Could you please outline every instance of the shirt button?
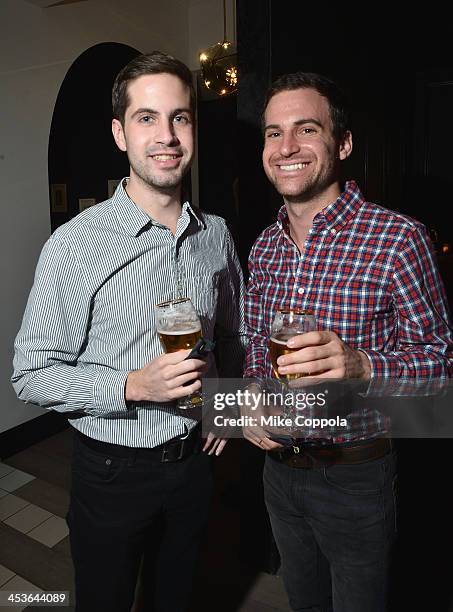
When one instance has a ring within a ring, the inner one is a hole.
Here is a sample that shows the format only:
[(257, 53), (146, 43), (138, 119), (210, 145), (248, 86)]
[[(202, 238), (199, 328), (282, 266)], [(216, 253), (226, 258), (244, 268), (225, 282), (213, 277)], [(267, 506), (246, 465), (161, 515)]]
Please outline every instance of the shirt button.
[(302, 295), (304, 292), (304, 288), (302, 287), (301, 286), (298, 290), (298, 294)]
[(107, 466), (111, 465), (112, 461), (111, 459), (107, 459), (106, 458), (105, 463)]
[(335, 235), (336, 234), (336, 230), (337, 229), (333, 228), (330, 230), (332, 235)]

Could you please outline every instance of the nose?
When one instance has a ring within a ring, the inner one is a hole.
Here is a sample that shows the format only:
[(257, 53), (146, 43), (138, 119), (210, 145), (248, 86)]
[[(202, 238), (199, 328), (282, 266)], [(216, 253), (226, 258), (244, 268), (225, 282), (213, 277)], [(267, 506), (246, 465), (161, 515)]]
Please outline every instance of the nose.
[(293, 154), (298, 152), (300, 148), (299, 144), (295, 135), (291, 132), (284, 133), (280, 142), (280, 152), (282, 156), (287, 157), (291, 156)]
[(155, 134), (155, 139), (156, 143), (162, 144), (168, 146), (174, 146), (179, 144), (179, 140), (175, 132), (173, 121), (165, 118), (160, 121), (157, 127)]

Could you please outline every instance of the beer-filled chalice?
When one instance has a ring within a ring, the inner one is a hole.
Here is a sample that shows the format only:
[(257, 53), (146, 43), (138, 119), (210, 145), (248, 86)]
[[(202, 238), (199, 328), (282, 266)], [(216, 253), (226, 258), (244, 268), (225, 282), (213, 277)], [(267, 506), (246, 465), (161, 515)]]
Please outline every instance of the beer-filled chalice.
[[(170, 353), (193, 348), (197, 342), (201, 337), (201, 323), (193, 304), (189, 298), (181, 298), (160, 303), (155, 306), (156, 327), (162, 344), (166, 353)], [(185, 409), (201, 406), (202, 400), (201, 392), (196, 392), (177, 401), (178, 408)]]
[(304, 376), (301, 374), (289, 374), (285, 375), (279, 374), (277, 360), (281, 356), (299, 349), (292, 349), (287, 346), (287, 342), (294, 336), (316, 330), (316, 323), (314, 315), (311, 311), (305, 310), (289, 309), (277, 311), (272, 325), (269, 343), (271, 363), (275, 376), (282, 381), (289, 381)]

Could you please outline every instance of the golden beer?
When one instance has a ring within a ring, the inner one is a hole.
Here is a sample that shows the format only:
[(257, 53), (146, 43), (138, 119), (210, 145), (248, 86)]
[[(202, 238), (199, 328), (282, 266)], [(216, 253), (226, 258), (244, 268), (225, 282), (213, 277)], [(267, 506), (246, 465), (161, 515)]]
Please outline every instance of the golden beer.
[[(196, 343), (201, 337), (201, 327), (196, 328), (158, 332), (166, 353), (172, 353), (177, 351), (190, 349), (194, 347)], [(202, 402), (202, 397), (200, 392), (196, 392), (184, 399), (187, 405), (182, 406), (180, 401), (180, 407), (186, 407), (184, 408), (200, 405)]]
[(284, 333), (278, 333), (271, 337), (269, 343), (271, 363), (275, 376), (280, 379), (291, 380), (297, 379), (302, 375), (298, 374), (289, 374), (283, 375), (278, 372), (278, 367), (277, 360), (280, 356), (288, 354), (300, 349), (292, 349), (287, 346), (287, 341), (295, 335), (289, 334), (282, 332)]
[(280, 356), (300, 350), (296, 348), (288, 348), (287, 343), (292, 337), (313, 331), (316, 329), (315, 317), (311, 311), (295, 309), (293, 310), (289, 309), (287, 310), (277, 310), (275, 316), (271, 329), (269, 345), (272, 367), (276, 377), (283, 380), (291, 381), (306, 375), (304, 374), (293, 374), (279, 375), (277, 360)]
[(198, 328), (166, 331), (165, 332), (159, 331), (159, 336), (166, 353), (170, 353), (193, 348), (198, 340), (201, 338), (201, 327)]
[[(156, 330), (166, 353), (172, 353), (192, 349), (201, 337), (201, 323), (198, 315), (190, 299), (188, 298), (179, 298), (155, 305)], [(181, 409), (193, 408), (202, 404), (202, 398), (201, 391), (197, 391), (193, 393), (177, 400), (177, 406)]]

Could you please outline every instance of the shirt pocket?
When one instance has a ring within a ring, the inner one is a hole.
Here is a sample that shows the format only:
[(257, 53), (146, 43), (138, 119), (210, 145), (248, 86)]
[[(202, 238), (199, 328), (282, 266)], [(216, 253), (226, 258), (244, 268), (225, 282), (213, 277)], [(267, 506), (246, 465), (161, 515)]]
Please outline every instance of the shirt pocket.
[(183, 284), (185, 292), (185, 296), (190, 298), (200, 318), (207, 317), (212, 318), (214, 314), (218, 297), (218, 277), (207, 272), (201, 273), (185, 279)]
[(213, 249), (207, 252), (203, 251), (192, 252), (190, 256), (183, 267), (183, 277), (180, 279), (182, 288), (186, 295), (191, 299), (202, 322), (203, 333), (208, 329), (212, 329), (215, 322), (215, 314), (222, 284), (226, 271), (225, 263), (221, 252)]

